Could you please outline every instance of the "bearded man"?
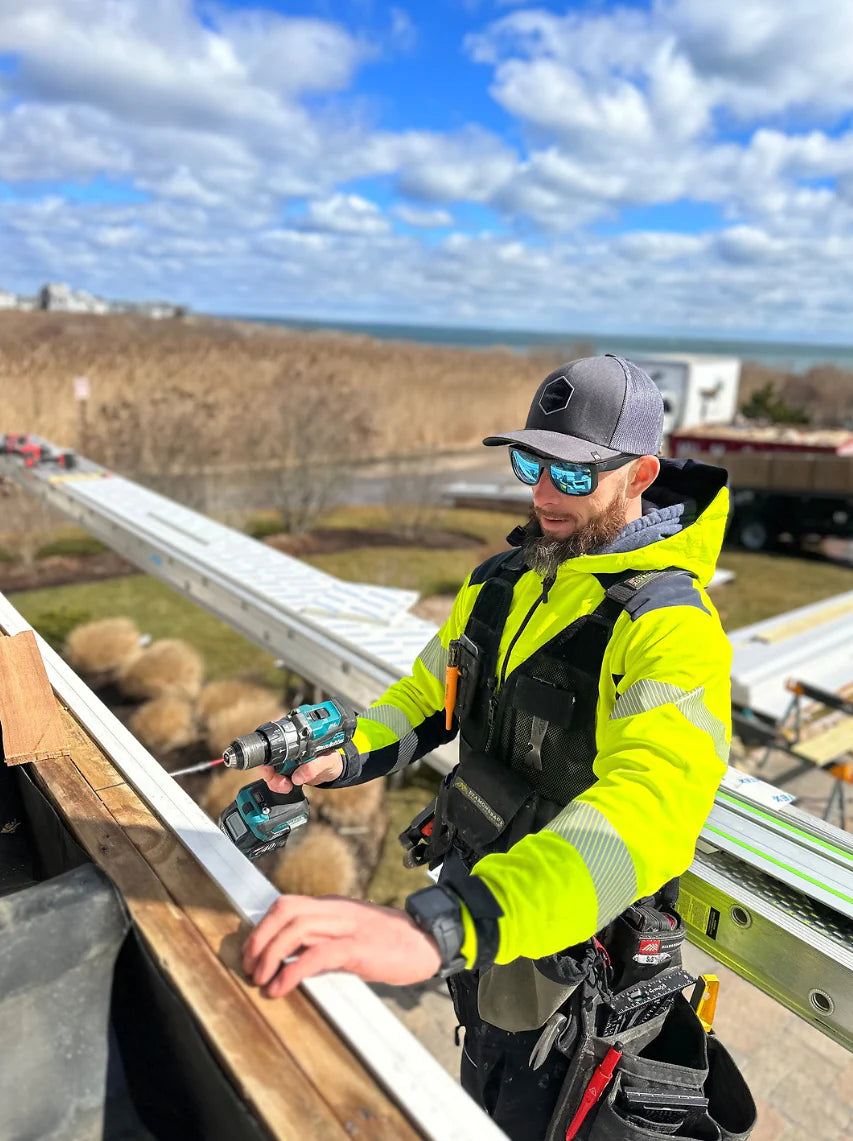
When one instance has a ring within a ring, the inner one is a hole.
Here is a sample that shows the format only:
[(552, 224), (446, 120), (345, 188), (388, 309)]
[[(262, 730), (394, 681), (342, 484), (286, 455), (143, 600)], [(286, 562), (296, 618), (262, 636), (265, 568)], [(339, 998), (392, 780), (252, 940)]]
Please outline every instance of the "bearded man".
[[(294, 773), (296, 784), (352, 785), (395, 772), (460, 734), (460, 765), (443, 781), (434, 808), (419, 817), (407, 833), (411, 861), (440, 869), (437, 885), (413, 893), (404, 912), (341, 899), (281, 898), (245, 945), (244, 969), (269, 996), (281, 996), (311, 974), (343, 968), (369, 980), (406, 985), (439, 974), (448, 977), (459, 1023), (465, 1028), (461, 1082), (512, 1139), (529, 1141), (553, 1134), (555, 1117), (571, 1111), (565, 1088), (574, 1048), (567, 1027), (581, 1025), (572, 1003), (592, 976), (608, 980), (609, 989), (678, 961), (677, 943), (684, 933), (666, 885), (687, 868), (726, 764), (730, 738), (730, 646), (706, 590), (720, 550), (728, 511), (725, 471), (689, 461), (660, 460), (664, 402), (649, 376), (629, 361), (610, 355), (571, 361), (546, 377), (533, 398), (525, 429), (486, 438), (485, 445), (508, 445), (513, 472), (533, 489), (532, 519), (509, 536), (510, 547), (475, 569), (460, 589), (450, 617), (405, 677), (359, 716), (355, 753), (315, 758)], [(659, 925), (654, 939), (630, 943), (651, 917)], [(289, 792), (291, 782), (267, 770), (270, 788)]]

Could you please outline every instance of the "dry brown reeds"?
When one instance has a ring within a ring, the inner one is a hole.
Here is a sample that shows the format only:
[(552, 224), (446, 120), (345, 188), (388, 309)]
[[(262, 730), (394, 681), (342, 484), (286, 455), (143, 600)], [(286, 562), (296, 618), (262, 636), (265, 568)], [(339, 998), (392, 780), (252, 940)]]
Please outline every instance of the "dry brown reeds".
[(270, 691), (260, 690), (258, 694), (246, 697), (230, 706), (219, 710), (207, 718), (206, 739), (212, 756), (221, 756), (224, 750), (236, 737), (252, 732), (260, 725), (284, 716), (280, 698)]
[(252, 683), (234, 679), (213, 681), (204, 685), (196, 701), (196, 713), (200, 720), (205, 724), (215, 715), (244, 701), (266, 699), (277, 700), (276, 695), (270, 690)]
[(355, 856), (349, 845), (330, 828), (320, 824), (309, 824), (301, 837), (294, 836), (277, 856), (273, 867), (267, 874), (271, 882), (283, 893), (314, 896), (331, 895), (355, 896), (358, 892), (358, 869)]
[(118, 683), (122, 693), (129, 697), (139, 699), (151, 699), (167, 695), (191, 699), (196, 697), (200, 690), (203, 677), (203, 665), (200, 655), (188, 643), (175, 639), (165, 639), (154, 642), (120, 673)]
[[(180, 447), (170, 446), (169, 464), (199, 466), (215, 454), (218, 465), (246, 465), (246, 440), (257, 441), (259, 447), (273, 443), (277, 429), (273, 410), (293, 408), (295, 397), (318, 383), (359, 394), (370, 408), (382, 407), (382, 417), (375, 416), (368, 450), (376, 456), (477, 445), (485, 434), (522, 424), (531, 395), (542, 376), (571, 355), (571, 346), (528, 357), (502, 348), (475, 350), (370, 338), (330, 332), (308, 333), (263, 325), (198, 318), (181, 321), (153, 321), (128, 315), (98, 316), (42, 312), (2, 312), (0, 321), (5, 387), (0, 432), (30, 430), (63, 444), (90, 450), (92, 457), (122, 470), (156, 471), (158, 429), (180, 430)], [(80, 422), (68, 376), (87, 374), (92, 389), (87, 440), (79, 440)], [(116, 441), (110, 430), (117, 425), (128, 427), (126, 456), (109, 454)], [(437, 425), (435, 437), (412, 429), (420, 421)], [(199, 446), (180, 424), (194, 422)], [(271, 459), (282, 454), (279, 446), (258, 452)], [(405, 378), (406, 400), (399, 400), (401, 378)]]
[(128, 727), (135, 737), (155, 753), (164, 753), (188, 745), (197, 738), (197, 728), (191, 704), (185, 699), (172, 696), (164, 696), (145, 702), (130, 717)]
[(140, 630), (132, 619), (123, 616), (98, 620), (78, 625), (67, 636), (62, 654), (74, 670), (87, 678), (90, 682), (105, 683), (112, 680), (123, 670), (127, 669), (142, 653)]

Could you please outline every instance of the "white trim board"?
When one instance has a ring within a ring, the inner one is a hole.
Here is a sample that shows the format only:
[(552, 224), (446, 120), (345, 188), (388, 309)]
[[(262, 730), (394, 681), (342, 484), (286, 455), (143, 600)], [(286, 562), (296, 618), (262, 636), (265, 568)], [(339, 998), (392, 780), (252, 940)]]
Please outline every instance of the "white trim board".
[[(371, 991), (357, 977), (337, 972), (305, 982), (302, 987), (391, 1097), (430, 1141), (505, 1141), (505, 1134), (488, 1118), (432, 1056)], [(230, 899), (237, 911), (250, 922), (257, 923), (280, 894), (236, 848), (50, 646), (36, 634), (51, 686), (148, 806), (178, 837)], [(0, 594), (0, 627), (11, 636), (31, 627), (4, 596)]]

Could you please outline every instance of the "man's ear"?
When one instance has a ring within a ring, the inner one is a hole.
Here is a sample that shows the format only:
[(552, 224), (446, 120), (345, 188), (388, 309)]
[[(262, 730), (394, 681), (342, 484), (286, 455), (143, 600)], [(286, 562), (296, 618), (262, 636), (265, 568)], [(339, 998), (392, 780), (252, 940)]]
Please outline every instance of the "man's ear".
[(656, 456), (647, 455), (639, 458), (631, 467), (631, 476), (628, 483), (627, 492), (629, 498), (635, 498), (641, 496), (656, 479), (660, 471), (660, 462)]

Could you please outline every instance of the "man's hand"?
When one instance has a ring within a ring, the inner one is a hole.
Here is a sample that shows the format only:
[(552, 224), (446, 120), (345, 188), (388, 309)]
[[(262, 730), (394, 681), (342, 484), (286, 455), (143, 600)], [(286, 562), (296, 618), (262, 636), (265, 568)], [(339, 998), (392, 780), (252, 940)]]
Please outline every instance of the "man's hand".
[[(319, 897), (281, 896), (257, 926), (245, 945), (243, 956), (244, 971), (269, 999), (285, 995), (306, 978), (330, 971), (343, 970), (354, 974), (366, 981), (402, 985), (427, 980), (438, 971), (442, 961), (435, 941), (419, 929), (405, 912), (335, 896)], [(282, 964), (285, 959), (301, 951), (294, 963)]]
[(277, 775), (273, 766), (259, 766), (258, 773), (272, 791), (282, 793), (289, 793), (294, 786), (322, 784), (340, 777), (343, 771), (343, 755), (337, 750), (320, 754), (310, 761), (298, 766), (291, 776)]

